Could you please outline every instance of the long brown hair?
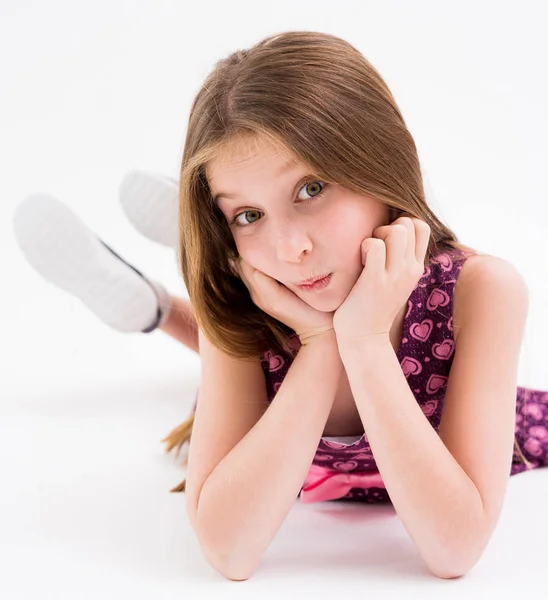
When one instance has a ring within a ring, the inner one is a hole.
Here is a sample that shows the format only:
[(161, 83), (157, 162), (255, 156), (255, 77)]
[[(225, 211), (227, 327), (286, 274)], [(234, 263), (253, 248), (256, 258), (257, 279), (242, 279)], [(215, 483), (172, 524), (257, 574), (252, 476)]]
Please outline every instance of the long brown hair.
[[(231, 270), (229, 260), (237, 256), (237, 249), (227, 222), (213, 198), (208, 184), (206, 166), (211, 159), (229, 155), (235, 144), (265, 138), (305, 164), (323, 181), (338, 184), (356, 193), (372, 196), (390, 208), (390, 222), (403, 215), (421, 219), (430, 226), (431, 236), (425, 262), (439, 253), (453, 249), (471, 251), (458, 241), (453, 231), (439, 220), (427, 203), (416, 145), (392, 94), (381, 76), (364, 56), (349, 43), (331, 34), (306, 31), (291, 31), (269, 36), (248, 49), (238, 50), (217, 62), (194, 99), (189, 118), (180, 173), (180, 267), (198, 325), (213, 344), (231, 355), (246, 359), (257, 359), (267, 351), (293, 353), (295, 348), (287, 341), (293, 331), (255, 306), (244, 284)], [(166, 438), (172, 449), (190, 434), (191, 418)]]
[(253, 303), (246, 287), (230, 268), (229, 259), (237, 256), (237, 249), (226, 219), (212, 198), (206, 175), (206, 165), (211, 158), (227, 155), (235, 143), (265, 137), (289, 154), (303, 162), (323, 181), (336, 183), (354, 192), (371, 195), (391, 208), (391, 222), (403, 214), (424, 220), (432, 228), (427, 258), (446, 249), (463, 248), (452, 231), (438, 219), (426, 202), (421, 171), (416, 146), (390, 90), (379, 74), (357, 49), (347, 42), (330, 34), (304, 31), (293, 31), (267, 37), (248, 50), (238, 50), (216, 64), (195, 97), (190, 113), (180, 173), (180, 224), (179, 253), (180, 267), (198, 325), (211, 342), (229, 354), (241, 358), (258, 359), (266, 350), (292, 352), (287, 340), (292, 330), (260, 309)]

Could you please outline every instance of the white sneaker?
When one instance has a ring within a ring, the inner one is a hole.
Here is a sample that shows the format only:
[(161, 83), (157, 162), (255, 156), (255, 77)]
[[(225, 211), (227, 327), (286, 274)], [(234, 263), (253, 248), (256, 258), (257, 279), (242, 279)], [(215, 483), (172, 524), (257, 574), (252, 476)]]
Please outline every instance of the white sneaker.
[(77, 297), (108, 326), (122, 332), (151, 332), (168, 317), (170, 309), (170, 296), (161, 284), (146, 277), (117, 254), (86, 226), (80, 218), (66, 205), (51, 195), (38, 193), (27, 196), (18, 206), (13, 213), (13, 227), (16, 239), (27, 260), (36, 272), (49, 282)]
[(141, 234), (153, 241), (177, 250), (178, 244), (178, 182), (170, 177), (156, 173), (138, 170), (131, 170), (124, 175), (119, 187), (119, 201), (127, 218)]

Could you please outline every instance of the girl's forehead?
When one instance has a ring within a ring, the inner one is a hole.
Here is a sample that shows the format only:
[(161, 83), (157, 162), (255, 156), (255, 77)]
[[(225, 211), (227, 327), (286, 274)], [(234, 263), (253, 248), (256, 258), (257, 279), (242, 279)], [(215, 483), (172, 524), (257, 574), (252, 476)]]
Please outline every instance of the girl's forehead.
[(237, 177), (244, 171), (252, 176), (256, 173), (262, 174), (267, 173), (275, 178), (281, 177), (286, 172), (299, 166), (301, 162), (295, 155), (271, 146), (256, 148), (241, 147), (234, 149), (233, 153), (223, 152), (221, 156), (216, 156), (207, 163), (205, 170), (207, 180), (211, 183), (221, 184), (225, 179), (230, 181), (233, 175)]
[(228, 171), (244, 169), (249, 165), (258, 162), (263, 162), (275, 168), (279, 166), (280, 170), (286, 170), (298, 164), (299, 160), (288, 148), (279, 143), (275, 143), (268, 139), (254, 137), (247, 139), (238, 139), (220, 147), (213, 157), (205, 164), (206, 177), (210, 179), (217, 174)]

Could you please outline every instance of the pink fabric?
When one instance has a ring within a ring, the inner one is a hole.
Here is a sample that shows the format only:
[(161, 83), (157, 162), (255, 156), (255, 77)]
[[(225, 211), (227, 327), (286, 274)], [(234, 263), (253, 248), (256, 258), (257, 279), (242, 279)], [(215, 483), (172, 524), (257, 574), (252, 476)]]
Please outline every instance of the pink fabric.
[(379, 472), (354, 472), (344, 473), (314, 464), (312, 464), (300, 494), (300, 501), (304, 503), (308, 503), (332, 500), (342, 498), (353, 488), (368, 488), (373, 487), (386, 488)]

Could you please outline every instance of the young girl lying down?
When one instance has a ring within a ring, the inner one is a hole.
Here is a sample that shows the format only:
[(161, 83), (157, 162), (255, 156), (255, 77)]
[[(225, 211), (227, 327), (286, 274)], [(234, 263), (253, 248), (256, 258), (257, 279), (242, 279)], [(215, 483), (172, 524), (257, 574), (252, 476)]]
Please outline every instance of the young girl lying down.
[[(297, 31), (270, 36), (247, 50), (239, 50), (217, 63), (196, 96), (190, 113), (179, 182), (133, 174), (120, 189), (126, 212), (138, 227), (140, 196), (165, 217), (165, 232), (175, 225), (174, 239), (190, 303), (170, 296), (162, 285), (144, 276), (96, 237), (86, 234), (120, 270), (118, 286), (140, 283), (141, 295), (131, 325), (122, 307), (110, 307), (107, 322), (120, 330), (148, 332), (161, 329), (201, 354), (201, 378), (190, 417), (166, 437), (168, 451), (189, 443), (187, 479), (171, 491), (185, 491), (188, 515), (208, 561), (227, 579), (250, 578), (295, 501), (391, 502), (430, 571), (441, 579), (461, 576), (473, 567), (483, 553), (499, 520), (509, 476), (548, 464), (548, 393), (517, 386), (518, 361), (528, 310), (528, 292), (523, 278), (508, 261), (465, 247), (427, 204), (416, 146), (390, 90), (374, 67), (352, 45), (330, 34)], [(74, 276), (55, 283), (77, 293)], [(99, 314), (98, 299), (81, 298)], [(30, 221), (20, 210), (20, 230)], [(168, 195), (175, 209), (165, 211)]]

